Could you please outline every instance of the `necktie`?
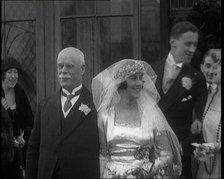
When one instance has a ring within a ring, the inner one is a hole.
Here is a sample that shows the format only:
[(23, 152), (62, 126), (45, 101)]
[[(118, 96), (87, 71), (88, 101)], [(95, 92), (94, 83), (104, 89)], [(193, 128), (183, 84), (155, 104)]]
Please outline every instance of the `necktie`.
[(211, 84), (210, 83), (208, 87), (207, 91), (208, 89), (208, 94), (210, 94), (212, 90), (211, 89)]
[(164, 77), (163, 84), (163, 89), (164, 93), (168, 93), (167, 92), (172, 85), (178, 74), (181, 68), (179, 66), (175, 65), (173, 65), (170, 70), (171, 70), (169, 73), (170, 75)]
[(81, 93), (81, 89), (77, 91), (76, 91), (74, 95), (72, 94), (66, 95), (68, 94), (65, 94), (62, 90), (62, 95), (66, 97), (67, 97), (67, 98), (64, 105), (64, 111), (67, 112), (68, 110), (68, 108), (69, 110), (72, 105), (71, 100), (71, 99), (80, 94)]
[(67, 98), (64, 105), (64, 111), (67, 112), (67, 110), (72, 106), (71, 99), (76, 95), (70, 94), (67, 96)]

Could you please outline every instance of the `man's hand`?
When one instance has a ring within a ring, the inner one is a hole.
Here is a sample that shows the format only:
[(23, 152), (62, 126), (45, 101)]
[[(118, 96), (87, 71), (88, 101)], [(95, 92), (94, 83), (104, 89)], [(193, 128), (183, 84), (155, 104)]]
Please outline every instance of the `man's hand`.
[(5, 109), (6, 111), (9, 107), (9, 106), (5, 98), (1, 98), (1, 103), (2, 105)]
[(200, 121), (196, 119), (196, 121), (195, 119), (191, 126), (191, 133), (195, 135), (202, 133), (201, 132), (202, 125), (201, 121)]
[(14, 145), (15, 147), (19, 147), (23, 148), (25, 145), (25, 141), (23, 137), (24, 135), (24, 131), (20, 130), (20, 136), (19, 136), (15, 139), (14, 137)]

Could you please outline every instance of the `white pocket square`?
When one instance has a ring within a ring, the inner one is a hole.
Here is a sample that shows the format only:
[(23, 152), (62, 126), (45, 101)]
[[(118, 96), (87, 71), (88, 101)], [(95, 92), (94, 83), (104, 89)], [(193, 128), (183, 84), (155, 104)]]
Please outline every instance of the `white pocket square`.
[(189, 95), (185, 98), (184, 98), (181, 100), (182, 102), (190, 100), (192, 97), (193, 96)]

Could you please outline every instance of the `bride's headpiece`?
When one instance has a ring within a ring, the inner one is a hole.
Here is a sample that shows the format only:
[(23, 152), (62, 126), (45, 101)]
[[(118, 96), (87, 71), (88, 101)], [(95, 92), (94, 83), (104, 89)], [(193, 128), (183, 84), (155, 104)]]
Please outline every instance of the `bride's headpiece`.
[(97, 111), (99, 111), (102, 107), (106, 107), (106, 108), (118, 103), (120, 99), (120, 96), (117, 90), (120, 84), (124, 81), (130, 76), (138, 72), (143, 73), (143, 77), (144, 83), (142, 93), (142, 99), (145, 92), (146, 93), (152, 97), (157, 103), (160, 98), (160, 97), (158, 93), (154, 84), (155, 80), (156, 80), (157, 76), (149, 64), (144, 61), (137, 60), (131, 59), (123, 59), (123, 60), (116, 62), (100, 73), (92, 80), (92, 88), (94, 103), (96, 107)]
[(138, 72), (140, 72), (144, 73), (145, 71), (144, 65), (142, 61), (134, 61), (133, 64), (129, 64), (128, 62), (128, 64), (121, 67), (116, 74), (115, 73), (114, 79), (119, 79), (117, 78), (125, 79), (130, 76)]

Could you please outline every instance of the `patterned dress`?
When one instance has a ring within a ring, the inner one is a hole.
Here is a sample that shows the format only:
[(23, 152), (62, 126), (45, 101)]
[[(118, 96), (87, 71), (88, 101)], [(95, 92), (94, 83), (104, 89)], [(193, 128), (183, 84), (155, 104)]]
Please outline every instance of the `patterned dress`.
[[(209, 143), (213, 143), (217, 142), (217, 137), (219, 143), (221, 140), (221, 125), (219, 128), (219, 124), (221, 119), (221, 101), (219, 100), (214, 100), (219, 98), (214, 98), (205, 116), (203, 123), (203, 135), (205, 142)], [(216, 153), (215, 160), (213, 157), (207, 160), (206, 163), (206, 165), (204, 162), (200, 162), (199, 169), (197, 174), (197, 178), (221, 178), (221, 151), (220, 151)], [(208, 170), (208, 173), (205, 168), (206, 166)], [(209, 95), (208, 102), (211, 97)], [(218, 132), (218, 137), (217, 135)], [(218, 131), (219, 129), (219, 133)], [(214, 168), (213, 166), (214, 164)]]

